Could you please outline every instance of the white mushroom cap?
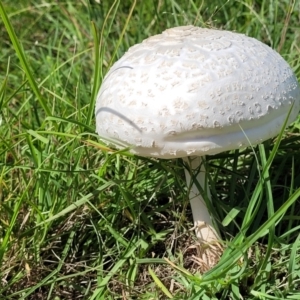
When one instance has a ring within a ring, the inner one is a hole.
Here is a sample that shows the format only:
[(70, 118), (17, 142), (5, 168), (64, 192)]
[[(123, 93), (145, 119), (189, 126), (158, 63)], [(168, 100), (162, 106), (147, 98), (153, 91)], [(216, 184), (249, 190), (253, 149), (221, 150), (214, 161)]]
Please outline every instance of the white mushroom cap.
[(119, 147), (130, 146), (133, 153), (143, 156), (167, 158), (214, 154), (224, 151), (257, 144), (278, 134), (292, 106), (292, 110), (288, 122), (292, 122), (297, 116), (300, 108), (300, 89), (297, 80), (290, 67), (279, 54), (266, 45), (253, 38), (232, 32), (200, 28), (191, 26), (184, 26), (169, 29), (158, 35), (153, 36), (130, 48), (121, 59), (114, 64), (106, 76), (98, 94), (96, 106), (96, 125), (98, 134), (103, 138), (111, 141)]

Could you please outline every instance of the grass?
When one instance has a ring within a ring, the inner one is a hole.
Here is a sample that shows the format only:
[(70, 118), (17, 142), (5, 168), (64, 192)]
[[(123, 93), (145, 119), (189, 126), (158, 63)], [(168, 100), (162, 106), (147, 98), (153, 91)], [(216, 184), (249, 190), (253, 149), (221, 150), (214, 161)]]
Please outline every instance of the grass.
[(160, 161), (136, 157), (125, 151), (113, 151), (100, 142), (95, 134), (94, 113), (95, 98), (103, 77), (111, 65), (132, 45), (169, 27), (192, 24), (241, 32), (258, 39), (278, 50), (300, 78), (300, 0), (244, 1), (229, 0), (222, 2), (216, 0), (188, 1), (163, 0), (125, 1), (49, 1), (27, 0), (15, 2), (2, 0), (0, 6), (1, 23), (0, 32), (0, 99), (1, 115), (0, 138), (0, 299), (269, 299), (300, 299), (300, 216), (300, 150), (299, 119), (277, 138), (253, 149), (224, 153), (208, 158), (208, 164), (216, 218), (226, 249), (219, 264), (204, 274), (198, 261), (194, 234), (190, 229), (192, 220), (181, 161)]

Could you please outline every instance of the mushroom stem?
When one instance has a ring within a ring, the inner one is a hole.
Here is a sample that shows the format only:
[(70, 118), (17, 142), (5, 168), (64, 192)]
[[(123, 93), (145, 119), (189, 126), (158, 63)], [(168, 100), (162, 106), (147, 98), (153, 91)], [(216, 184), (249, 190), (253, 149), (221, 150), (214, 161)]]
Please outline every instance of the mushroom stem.
[(217, 232), (214, 228), (213, 223), (205, 202), (195, 182), (196, 180), (203, 189), (206, 194), (208, 199), (211, 201), (211, 196), (208, 184), (205, 179), (205, 167), (203, 162), (203, 158), (198, 156), (188, 157), (182, 159), (187, 163), (188, 168), (185, 168), (185, 173), (187, 185), (190, 189), (189, 197), (193, 216), (196, 235), (199, 240), (201, 244), (206, 244), (210, 243), (215, 242), (219, 239)]

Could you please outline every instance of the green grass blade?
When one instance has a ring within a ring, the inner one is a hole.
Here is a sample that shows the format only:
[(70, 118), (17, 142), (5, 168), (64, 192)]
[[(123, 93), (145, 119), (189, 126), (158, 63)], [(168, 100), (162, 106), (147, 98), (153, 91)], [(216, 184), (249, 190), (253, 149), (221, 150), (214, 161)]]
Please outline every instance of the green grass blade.
[(288, 269), (288, 275), (289, 273), (288, 280), (288, 285), (290, 289), (293, 289), (294, 284), (297, 277), (294, 273), (299, 267), (299, 261), (300, 263), (299, 255), (297, 255), (297, 253), (300, 248), (300, 236), (299, 234), (296, 240), (293, 244), (289, 262)]
[(262, 237), (262, 234), (268, 232), (269, 228), (273, 226), (285, 213), (289, 208), (300, 196), (300, 189), (298, 189), (274, 214), (274, 215), (269, 218), (257, 231), (247, 238), (245, 240), (240, 246), (235, 246), (235, 249), (231, 253), (231, 259), (226, 260), (222, 260), (222, 263), (220, 263), (214, 268), (203, 275), (203, 281), (213, 281), (216, 275), (220, 276), (220, 274), (225, 274), (232, 266), (239, 259), (244, 255), (244, 249), (248, 249), (255, 242)]
[(8, 33), (17, 55), (18, 56), (22, 66), (24, 70), (29, 83), (37, 98), (41, 106), (44, 110), (46, 114), (46, 115), (50, 116), (51, 115), (51, 111), (42, 95), (41, 94), (37, 84), (31, 71), (30, 66), (26, 58), (26, 56), (15, 33), (15, 32), (9, 19), (4, 8), (4, 6), (0, 0), (0, 15), (2, 19)]
[(112, 54), (111, 59), (108, 65), (108, 68), (110, 68), (113, 63), (115, 57), (119, 47), (122, 41), (127, 28), (130, 20), (132, 16), (134, 9), (137, 3), (137, 1), (135, 0), (133, 1), (126, 19), (126, 21), (123, 28), (120, 36), (118, 40), (113, 53)]
[(9, 221), (8, 228), (7, 226), (6, 231), (2, 239), (0, 249), (0, 266), (2, 261), (9, 243), (13, 230), (17, 223), (17, 218), (20, 213), (20, 208), (25, 198), (27, 193), (30, 186), (30, 183), (28, 183), (28, 184), (22, 195), (21, 195), (17, 201), (14, 205), (12, 215)]
[(151, 276), (155, 283), (169, 299), (173, 299), (173, 296), (172, 295), (161, 281), (156, 275), (153, 270), (152, 270), (150, 266), (148, 266), (148, 271), (150, 275)]
[(97, 299), (97, 298), (102, 296), (106, 288), (106, 286), (109, 281), (118, 271), (126, 262), (133, 254), (136, 250), (142, 243), (141, 239), (135, 243), (130, 244), (128, 248), (129, 248), (123, 256), (114, 266), (102, 280), (98, 283), (98, 287), (94, 292), (91, 298), (89, 299), (92, 300)]

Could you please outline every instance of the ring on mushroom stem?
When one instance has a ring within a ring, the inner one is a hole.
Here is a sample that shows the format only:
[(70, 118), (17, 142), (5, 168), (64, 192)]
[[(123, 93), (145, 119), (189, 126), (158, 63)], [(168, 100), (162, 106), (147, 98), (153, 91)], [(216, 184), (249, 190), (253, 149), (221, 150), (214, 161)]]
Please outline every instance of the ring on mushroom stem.
[(196, 233), (202, 248), (206, 249), (207, 263), (210, 264), (210, 247), (205, 246), (215, 244), (219, 238), (204, 200), (194, 180), (198, 181), (210, 201), (210, 190), (205, 184), (205, 172), (201, 157), (257, 144), (278, 134), (290, 112), (287, 124), (291, 123), (297, 117), (300, 107), (300, 88), (294, 73), (282, 57), (273, 49), (253, 38), (233, 32), (201, 28), (192, 26), (183, 26), (165, 30), (162, 34), (155, 35), (132, 47), (114, 64), (104, 79), (97, 98), (96, 107), (96, 130), (102, 138), (113, 142), (117, 146), (131, 147), (132, 153), (143, 156), (167, 159), (174, 158), (183, 158), (187, 167), (185, 171), (187, 186), (191, 185), (190, 198)]

